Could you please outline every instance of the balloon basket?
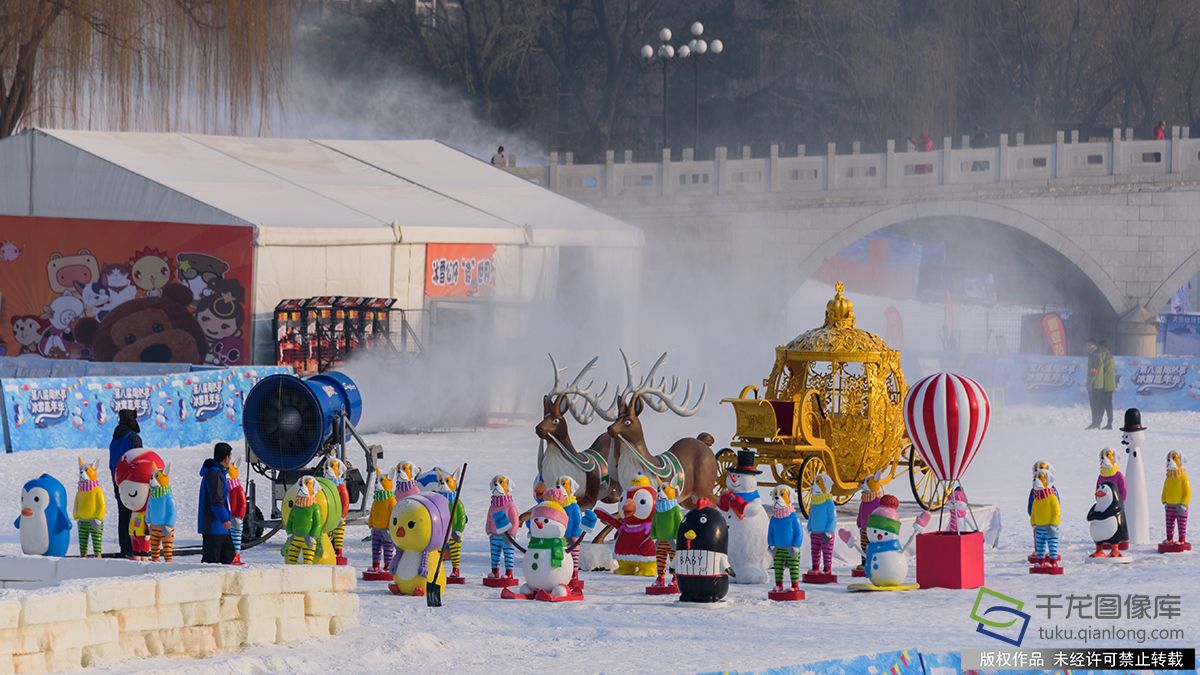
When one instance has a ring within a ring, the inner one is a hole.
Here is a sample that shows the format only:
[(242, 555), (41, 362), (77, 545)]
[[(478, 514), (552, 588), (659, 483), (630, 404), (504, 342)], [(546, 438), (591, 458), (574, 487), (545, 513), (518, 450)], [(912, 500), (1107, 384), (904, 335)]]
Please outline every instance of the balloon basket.
[(805, 592), (801, 590), (785, 590), (781, 591), (768, 591), (768, 600), (780, 602), (795, 601), (801, 601), (805, 600), (806, 596)]
[(482, 580), (482, 585), (486, 587), (495, 588), (504, 588), (519, 585), (519, 580), (513, 577), (484, 577)]
[(1159, 544), (1157, 548), (1158, 552), (1163, 554), (1188, 552), (1192, 550), (1192, 545), (1188, 542), (1164, 542)]
[(970, 589), (984, 585), (984, 565), (983, 536), (980, 531), (962, 533), (946, 532), (932, 532), (916, 535), (916, 582), (923, 588)]
[(368, 570), (362, 572), (362, 579), (365, 581), (390, 581), (393, 579), (393, 575), (389, 572), (385, 571), (372, 571)]
[(815, 584), (828, 584), (837, 583), (837, 576), (830, 573), (826, 573), (809, 571), (804, 573), (801, 578), (804, 583)]

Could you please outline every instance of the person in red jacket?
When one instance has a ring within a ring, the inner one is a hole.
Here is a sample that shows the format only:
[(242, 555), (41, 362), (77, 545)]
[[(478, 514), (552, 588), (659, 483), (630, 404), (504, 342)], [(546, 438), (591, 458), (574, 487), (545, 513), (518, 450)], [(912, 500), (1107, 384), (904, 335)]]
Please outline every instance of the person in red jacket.
[(244, 489), (239, 480), (237, 463), (232, 461), (227, 472), (226, 481), (228, 493), (228, 499), (232, 526), (230, 530), (234, 551), (233, 565), (241, 565), (240, 556), (244, 519), (247, 513), (247, 502)]
[(1165, 121), (1159, 121), (1154, 130), (1154, 134), (1153, 136), (1154, 140), (1166, 140), (1166, 125)]

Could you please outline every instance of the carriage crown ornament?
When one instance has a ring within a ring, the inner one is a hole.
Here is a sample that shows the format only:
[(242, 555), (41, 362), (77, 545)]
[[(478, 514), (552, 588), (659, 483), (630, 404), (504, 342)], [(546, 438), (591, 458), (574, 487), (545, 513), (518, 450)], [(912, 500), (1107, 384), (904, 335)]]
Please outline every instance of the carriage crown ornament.
[[(908, 467), (914, 496), (926, 508), (939, 508), (944, 498), (923, 460), (912, 449), (905, 433), (902, 410), (906, 387), (898, 351), (891, 349), (881, 337), (856, 327), (852, 301), (845, 297), (843, 282), (837, 282), (834, 297), (826, 305), (824, 324), (776, 348), (774, 365), (762, 388), (747, 385), (738, 397), (721, 400), (733, 406), (737, 420), (733, 447), (757, 450), (759, 463), (769, 465), (774, 482), (760, 481), (761, 485), (787, 484), (797, 487), (804, 516), (808, 515), (812, 481), (822, 472), (833, 478), (832, 494), (839, 505), (851, 500), (865, 478), (880, 472), (885, 482), (895, 478), (899, 467)], [(724, 469), (737, 457), (733, 449), (724, 449), (717, 458)]]

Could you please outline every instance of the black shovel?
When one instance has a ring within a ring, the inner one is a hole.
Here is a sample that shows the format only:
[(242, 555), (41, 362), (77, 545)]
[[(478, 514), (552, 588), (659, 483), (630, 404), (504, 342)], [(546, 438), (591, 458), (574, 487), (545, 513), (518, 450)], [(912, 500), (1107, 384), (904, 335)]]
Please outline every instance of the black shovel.
[(465, 475), (468, 464), (464, 463), (460, 474), (457, 488), (450, 508), (449, 517), (450, 522), (446, 525), (446, 531), (442, 546), (438, 553), (438, 560), (431, 580), (427, 582), (425, 592), (427, 607), (442, 607), (441, 587), (437, 582), (437, 578), (442, 572), (442, 566), (452, 527), (453, 520), (457, 509)]

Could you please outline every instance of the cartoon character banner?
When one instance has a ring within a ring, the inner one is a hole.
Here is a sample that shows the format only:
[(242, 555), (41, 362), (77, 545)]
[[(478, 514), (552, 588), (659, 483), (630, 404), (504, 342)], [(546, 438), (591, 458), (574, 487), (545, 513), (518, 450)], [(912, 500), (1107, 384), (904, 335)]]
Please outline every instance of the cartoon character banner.
[(223, 366), (249, 363), (252, 297), (253, 231), (248, 227), (11, 216), (0, 216), (0, 285), (5, 297), (0, 309), (0, 356), (35, 354), (49, 358), (123, 362), (186, 363)]
[(491, 244), (431, 244), (426, 245), (425, 295), (433, 297), (462, 296), (477, 296), (496, 284), (495, 246)]
[(144, 445), (150, 448), (186, 447), (242, 438), (241, 416), (244, 397), (258, 380), (270, 374), (291, 372), (291, 368), (272, 366), (204, 370), (147, 376), (94, 376), (59, 378), (5, 379), (2, 384), (9, 452), (54, 448), (102, 449), (108, 446), (119, 409), (136, 409)]
[[(1089, 400), (1086, 385), (1086, 357), (1062, 357), (1023, 355), (934, 354), (909, 351), (903, 356), (906, 379), (910, 381), (939, 370), (956, 372), (978, 380), (995, 400), (1002, 398), (1004, 403), (1046, 406), (1085, 406)], [(1114, 409), (1134, 407), (1149, 411), (1200, 410), (1200, 358), (1178, 357), (1135, 357), (1115, 356), (1117, 388), (1114, 394)]]

